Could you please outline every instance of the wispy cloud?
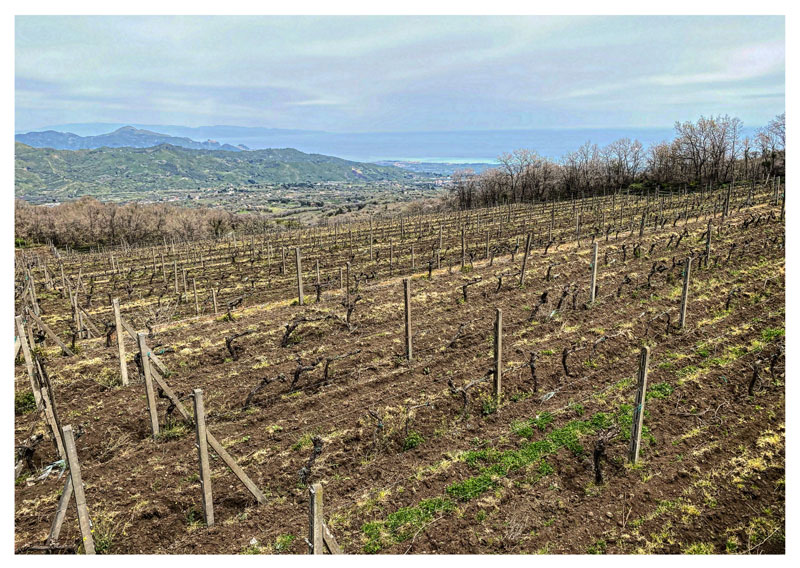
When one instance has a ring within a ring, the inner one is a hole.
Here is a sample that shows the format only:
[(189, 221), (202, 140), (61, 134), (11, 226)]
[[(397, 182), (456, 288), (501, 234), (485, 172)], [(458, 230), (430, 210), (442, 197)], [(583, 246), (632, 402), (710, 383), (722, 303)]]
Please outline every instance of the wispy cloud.
[(750, 124), (761, 124), (784, 108), (783, 96), (755, 97), (756, 93), (784, 94), (784, 19), (780, 17), (72, 17), (17, 17), (16, 22), (16, 129), (29, 129), (65, 122), (218, 123), (346, 131), (528, 128), (566, 126), (662, 126), (719, 110), (736, 114)]

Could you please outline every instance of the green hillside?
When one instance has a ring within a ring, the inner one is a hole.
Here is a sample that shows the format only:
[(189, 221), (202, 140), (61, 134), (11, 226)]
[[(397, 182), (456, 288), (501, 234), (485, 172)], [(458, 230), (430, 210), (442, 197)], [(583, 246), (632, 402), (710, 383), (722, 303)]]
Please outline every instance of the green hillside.
[(17, 196), (45, 195), (60, 199), (82, 195), (103, 196), (118, 190), (128, 192), (179, 189), (216, 188), (265, 184), (331, 182), (399, 181), (415, 178), (413, 173), (397, 168), (349, 161), (331, 156), (304, 153), (294, 149), (269, 149), (250, 151), (193, 150), (166, 144), (149, 148), (103, 148), (73, 151), (31, 147), (21, 143), (15, 143), (15, 192)]

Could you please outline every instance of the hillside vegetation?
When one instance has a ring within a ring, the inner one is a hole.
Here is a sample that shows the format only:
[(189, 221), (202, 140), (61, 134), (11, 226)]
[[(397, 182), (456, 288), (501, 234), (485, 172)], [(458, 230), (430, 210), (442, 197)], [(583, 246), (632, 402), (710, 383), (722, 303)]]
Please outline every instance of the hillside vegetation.
[(58, 200), (86, 195), (103, 196), (115, 190), (148, 191), (163, 189), (193, 189), (266, 184), (332, 182), (397, 181), (413, 178), (414, 174), (397, 168), (349, 161), (331, 156), (304, 153), (294, 149), (270, 149), (242, 152), (195, 150), (165, 144), (150, 148), (103, 148), (73, 151), (35, 148), (16, 142), (15, 147), (15, 194), (20, 197), (46, 195)]
[(245, 146), (234, 146), (230, 144), (221, 144), (213, 140), (201, 142), (184, 137), (177, 137), (148, 130), (139, 129), (129, 126), (125, 126), (108, 133), (94, 136), (82, 136), (68, 132), (61, 132), (50, 130), (15, 135), (15, 141), (37, 148), (65, 149), (69, 150), (90, 149), (105, 147), (113, 148), (120, 147), (146, 148), (166, 144), (193, 149), (241, 151), (249, 149)]

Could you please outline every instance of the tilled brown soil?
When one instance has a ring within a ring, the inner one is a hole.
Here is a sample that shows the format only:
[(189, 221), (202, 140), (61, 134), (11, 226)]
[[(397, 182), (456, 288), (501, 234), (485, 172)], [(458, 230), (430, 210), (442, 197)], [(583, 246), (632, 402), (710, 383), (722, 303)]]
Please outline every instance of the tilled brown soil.
[[(780, 348), (784, 326), (783, 224), (771, 219), (744, 229), (741, 224), (752, 215), (769, 215), (770, 207), (758, 206), (716, 223), (710, 264), (700, 268), (707, 219), (688, 225), (689, 234), (676, 247), (671, 229), (601, 241), (597, 303), (587, 306), (590, 248), (564, 245), (557, 250), (531, 252), (524, 289), (516, 277), (496, 278), (519, 270), (520, 256), (476, 263), (471, 273), (443, 270), (415, 275), (411, 281), (415, 361), (404, 361), (402, 282), (397, 278), (361, 285), (350, 327), (343, 320), (342, 293), (326, 292), (321, 303), (299, 307), (288, 299), (234, 311), (235, 322), (222, 317), (192, 318), (156, 328), (150, 344), (171, 371), (166, 382), (184, 398), (195, 388), (204, 389), (209, 428), (269, 498), (261, 507), (212, 453), (215, 527), (203, 526), (193, 427), (182, 424), (163, 398), (158, 403), (163, 434), (155, 442), (150, 434), (143, 386), (130, 363), (131, 386), (112, 386), (117, 369), (116, 346), (106, 348), (103, 339), (83, 341), (78, 356), (66, 358), (47, 348), (47, 363), (62, 421), (81, 431), (78, 447), (96, 538), (108, 553), (306, 553), (308, 493), (298, 473), (310, 459), (313, 435), (324, 442), (307, 482), (321, 481), (325, 489), (325, 519), (345, 552), (418, 553), (682, 553), (778, 553), (784, 551), (784, 359)], [(599, 431), (581, 435), (579, 448), (560, 447), (542, 459), (491, 477), (491, 485), (464, 496), (451, 488), (480, 474), (480, 464), (466, 463), (464, 451), (512, 452), (600, 413), (617, 417), (602, 466), (606, 482), (595, 485), (592, 454)], [(45, 541), (63, 483), (54, 473), (42, 480), (20, 478), (16, 488), (16, 545), (19, 550)], [(633, 403), (638, 352), (645, 343), (651, 348), (649, 386), (657, 395), (647, 400), (642, 458), (637, 466), (626, 465), (625, 406)], [(495, 307), (504, 310), (503, 398), (498, 408), (491, 403), (489, 379), (470, 387), (465, 408), (459, 388), (486, 377), (491, 368)], [(695, 251), (686, 329), (677, 329), (682, 260)], [(19, 443), (36, 431), (46, 433), (44, 422), (35, 412), (17, 416), (15, 438)], [(420, 503), (439, 498), (450, 506), (406, 521), (401, 531), (391, 524), (405, 511), (419, 511)], [(32, 458), (37, 470), (57, 459), (54, 446), (42, 442)], [(59, 539), (70, 544), (80, 539), (73, 507)], [(551, 422), (521, 437), (519, 425), (547, 414)], [(224, 337), (247, 330), (252, 332), (235, 340), (235, 357), (227, 350)], [(313, 321), (300, 323), (284, 343), (285, 325), (301, 315)], [(22, 364), (15, 369), (18, 392), (29, 384)], [(747, 392), (754, 365), (760, 376), (752, 397)], [(461, 286), (479, 277), (464, 301)], [(245, 404), (252, 391), (264, 380), (272, 379)], [(293, 382), (298, 367), (310, 367)], [(535, 353), (535, 381), (529, 362)]]

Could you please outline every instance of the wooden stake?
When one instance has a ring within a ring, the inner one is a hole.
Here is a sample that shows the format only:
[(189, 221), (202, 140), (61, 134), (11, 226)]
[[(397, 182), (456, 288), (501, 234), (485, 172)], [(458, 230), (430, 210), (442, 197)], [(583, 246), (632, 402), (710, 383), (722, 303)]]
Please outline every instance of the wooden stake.
[(95, 554), (95, 550), (88, 511), (77, 453), (73, 431), (71, 425), (66, 425), (63, 429), (68, 465), (72, 481), (79, 521), (80, 530), (82, 534), (85, 554)]
[(346, 303), (349, 308), (350, 304), (350, 271), (351, 267), (350, 262), (346, 262), (346, 280), (345, 284), (346, 294)]
[(196, 431), (196, 443), (198, 450), (199, 466), (203, 508), (205, 521), (207, 526), (212, 526), (214, 522), (213, 500), (211, 478), (211, 473), (208, 454), (208, 444), (203, 396), (203, 390), (194, 388), (193, 393), (194, 411)]
[(323, 492), (321, 483), (315, 483), (309, 489), (310, 498), (309, 501), (309, 554), (324, 554), (323, 520)]
[(64, 354), (70, 356), (75, 355), (42, 320), (34, 314), (29, 312), (28, 314), (39, 326), (45, 333), (49, 337), (59, 346)]
[(493, 392), (496, 402), (499, 403), (502, 390), (502, 310), (498, 308), (496, 310), (494, 350), (494, 371)]
[(33, 360), (22, 316), (16, 316), (15, 320), (17, 327), (18, 338), (21, 344), (21, 348), (23, 353), (25, 364), (31, 387), (36, 403), (37, 409), (41, 411), (43, 408), (43, 404), (40, 390), (34, 374)]
[(138, 333), (138, 343), (142, 368), (144, 376), (147, 403), (150, 419), (151, 430), (154, 440), (159, 433), (159, 426), (157, 409), (155, 396), (152, 381), (152, 376), (150, 362), (150, 352), (146, 342), (146, 334)]
[(129, 381), (124, 342), (124, 331), (122, 323), (118, 299), (114, 298), (112, 302), (115, 320), (116, 335), (118, 347), (121, 379), (124, 386), (128, 385)]
[[(212, 433), (206, 430), (208, 444), (212, 449), (223, 461), (250, 492), (260, 504), (266, 503), (266, 497), (238, 464), (235, 459), (231, 456), (213, 435)], [(179, 398), (155, 369), (151, 369), (151, 373), (153, 378), (176, 407), (178, 411), (185, 420), (192, 422), (192, 417)]]
[(56, 514), (53, 521), (49, 535), (45, 542), (48, 547), (57, 543), (66, 513), (74, 491), (71, 474), (67, 474), (61, 497), (60, 498)]
[(410, 286), (410, 282), (408, 278), (403, 278), (404, 293), (405, 315), (404, 314), (405, 330), (406, 356), (408, 361), (412, 361), (413, 357), (412, 337), (411, 320), (411, 307)]
[(52, 391), (52, 385), (43, 370), (38, 358), (35, 362), (39, 381), (39, 387), (43, 403), (43, 411), (47, 422), (51, 430), (58, 454), (61, 459), (66, 459), (66, 454), (63, 439), (63, 431), (60, 424), (55, 403), (55, 397)]
[(641, 351), (639, 368), (638, 373), (638, 385), (636, 399), (633, 414), (633, 419), (629, 452), (629, 461), (635, 465), (638, 460), (641, 441), (641, 435), (644, 413), (644, 409), (646, 397), (648, 368), (650, 351), (649, 347), (644, 346)]
[(195, 314), (199, 316), (199, 304), (196, 285), (196, 280), (193, 276), (192, 280), (195, 308)]
[(524, 282), (528, 257), (530, 251), (531, 239), (531, 235), (529, 232), (526, 238), (526, 242), (522, 264), (520, 276), (520, 287), (524, 287)]
[(324, 542), (326, 546), (331, 554), (342, 554), (341, 548), (339, 546), (333, 535), (330, 531), (327, 525), (323, 522), (323, 534)]
[(461, 269), (465, 268), (466, 251), (465, 236), (465, 229), (462, 225), (461, 234)]
[(684, 267), (684, 276), (679, 323), (679, 327), (682, 331), (685, 328), (686, 314), (688, 302), (689, 284), (690, 280), (691, 264), (692, 257), (688, 257), (685, 262)]
[(295, 258), (296, 264), (297, 282), (298, 302), (300, 306), (304, 305), (302, 274), (301, 257), (300, 248), (299, 246), (295, 248)]
[(593, 246), (592, 259), (591, 265), (592, 269), (590, 289), (590, 303), (594, 303), (596, 296), (596, 280), (597, 276), (598, 254), (598, 244), (595, 242)]

